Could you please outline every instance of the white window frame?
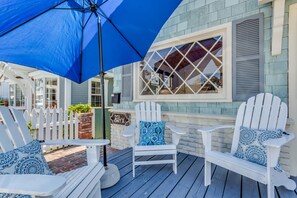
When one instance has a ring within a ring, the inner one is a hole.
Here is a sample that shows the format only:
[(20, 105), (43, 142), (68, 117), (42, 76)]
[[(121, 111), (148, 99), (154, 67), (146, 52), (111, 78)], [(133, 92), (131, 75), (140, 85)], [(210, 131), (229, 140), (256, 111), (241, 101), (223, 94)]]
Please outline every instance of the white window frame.
[[(16, 83), (9, 83), (9, 89), (8, 93), (9, 91), (8, 96), (9, 106), (11, 106), (15, 108), (15, 109), (19, 109), (22, 110), (26, 109), (26, 99), (25, 95), (22, 90), (20, 87), (20, 89), (22, 96), (23, 94), (24, 100), (24, 105), (22, 106), (16, 106), (16, 86), (20, 86)], [(14, 99), (13, 99), (14, 101), (14, 105), (11, 105), (10, 102), (10, 96), (11, 98), (10, 91), (10, 86), (13, 86)]]
[[(101, 84), (101, 80), (99, 78), (93, 77), (95, 78), (90, 78), (92, 79), (88, 80), (88, 104), (92, 105), (91, 104), (91, 99), (92, 93), (91, 91), (92, 81), (99, 82), (100, 84), (100, 95), (102, 95)], [(109, 81), (105, 79), (104, 82), (104, 87), (105, 91), (104, 89), (105, 93), (104, 92), (105, 99), (104, 97), (105, 107), (108, 103), (108, 83)], [(95, 107), (93, 108), (97, 108), (99, 107)]]
[(133, 72), (135, 82), (133, 86), (134, 90), (133, 95), (134, 101), (152, 100), (157, 101), (170, 101), (174, 102), (178, 101), (189, 102), (232, 102), (232, 23), (228, 23), (186, 35), (174, 38), (154, 44), (149, 51), (154, 51), (171, 47), (192, 42), (206, 39), (214, 37), (222, 34), (223, 40), (223, 54), (222, 52), (223, 60), (223, 76), (224, 74), (223, 82), (223, 86), (222, 90), (218, 93), (208, 93), (194, 94), (158, 95), (140, 95), (140, 81), (139, 77), (140, 69), (140, 63), (134, 63), (133, 67), (136, 68)]
[[(36, 87), (35, 80), (39, 79), (43, 79), (43, 103), (42, 108), (45, 108), (46, 106), (46, 90), (45, 88), (46, 78), (57, 78), (57, 90), (56, 95), (57, 105), (57, 109), (60, 108), (60, 80), (59, 76), (43, 71), (40, 70), (32, 72), (28, 75), (31, 77), (33, 77), (34, 81), (34, 88), (36, 91)], [(34, 108), (36, 108), (36, 104), (35, 106), (36, 100), (36, 94), (35, 92), (34, 101)]]

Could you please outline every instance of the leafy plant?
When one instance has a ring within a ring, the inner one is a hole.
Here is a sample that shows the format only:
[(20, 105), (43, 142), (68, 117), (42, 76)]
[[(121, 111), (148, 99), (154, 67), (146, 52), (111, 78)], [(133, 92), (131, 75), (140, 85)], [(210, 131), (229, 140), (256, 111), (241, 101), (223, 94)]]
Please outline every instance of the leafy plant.
[(86, 113), (91, 112), (91, 106), (87, 104), (79, 104), (75, 105), (70, 105), (68, 109), (69, 112), (72, 111), (75, 113)]

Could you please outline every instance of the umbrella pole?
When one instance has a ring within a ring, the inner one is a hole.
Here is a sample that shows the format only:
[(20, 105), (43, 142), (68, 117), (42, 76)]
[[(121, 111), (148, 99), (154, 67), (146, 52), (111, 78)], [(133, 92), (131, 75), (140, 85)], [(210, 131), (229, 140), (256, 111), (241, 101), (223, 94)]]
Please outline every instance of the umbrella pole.
[[(102, 40), (102, 36), (101, 21), (98, 16), (98, 37), (99, 55), (100, 73), (101, 83), (100, 81), (101, 87), (101, 102), (102, 120), (102, 127), (103, 139), (106, 139), (106, 132), (105, 113), (105, 96), (104, 91), (105, 93), (104, 86), (104, 72), (103, 59)], [(103, 148), (103, 164), (106, 168), (107, 164), (106, 149), (106, 145), (104, 145)]]
[[(102, 40), (102, 36), (101, 21), (98, 15), (96, 15), (98, 20), (98, 37), (99, 57), (100, 70), (101, 86), (101, 98), (102, 118), (102, 125), (103, 139), (106, 139), (106, 133), (105, 112), (105, 107), (104, 86), (104, 76), (103, 55)], [(105, 168), (105, 172), (101, 178), (101, 189), (103, 189), (108, 188), (116, 184), (120, 179), (120, 174), (118, 169), (116, 165), (112, 164), (107, 164), (106, 146), (104, 144), (103, 149), (103, 164)]]

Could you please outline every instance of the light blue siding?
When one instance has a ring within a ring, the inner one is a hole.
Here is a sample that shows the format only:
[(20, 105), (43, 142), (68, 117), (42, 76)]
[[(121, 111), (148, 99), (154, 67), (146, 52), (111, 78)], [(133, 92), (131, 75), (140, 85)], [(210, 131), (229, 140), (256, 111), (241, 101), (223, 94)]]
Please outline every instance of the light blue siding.
[[(264, 92), (270, 92), (278, 96), (286, 103), (288, 99), (288, 84), (287, 79), (288, 63), (288, 8), (290, 4), (297, 3), (297, 0), (286, 0), (286, 8), (282, 49), (282, 54), (274, 57), (271, 56), (271, 43), (272, 19), (273, 9), (271, 3), (259, 5), (257, 0), (184, 0), (163, 27), (155, 41), (155, 42), (164, 41), (168, 39), (202, 30), (239, 19), (260, 13), (264, 13), (264, 73), (265, 77), (264, 84)], [(216, 103), (216, 105), (206, 106), (204, 105), (208, 103), (202, 103), (198, 101), (196, 102), (192, 102), (189, 107), (188, 104), (183, 102), (165, 102), (161, 103), (164, 111), (188, 112), (199, 113), (235, 115), (240, 102), (226, 103)], [(115, 106), (114, 108), (126, 109), (132, 109), (134, 106), (133, 102), (123, 102)], [(114, 90), (120, 90), (121, 84), (118, 80), (121, 79), (121, 72), (115, 72), (115, 79)]]
[(85, 83), (79, 84), (78, 84), (74, 82), (71, 83), (71, 104), (88, 104), (88, 81), (83, 82)]

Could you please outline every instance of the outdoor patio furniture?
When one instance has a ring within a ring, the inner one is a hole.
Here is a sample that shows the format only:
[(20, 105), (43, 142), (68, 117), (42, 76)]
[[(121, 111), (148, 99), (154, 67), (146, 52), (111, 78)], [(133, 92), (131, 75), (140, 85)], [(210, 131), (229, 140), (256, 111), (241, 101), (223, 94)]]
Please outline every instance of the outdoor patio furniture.
[[(173, 163), (173, 170), (176, 175), (177, 171), (177, 145), (179, 142), (181, 135), (185, 135), (185, 132), (178, 128), (168, 123), (164, 124), (172, 133), (172, 143), (163, 145), (150, 145), (140, 146), (135, 143), (135, 137), (140, 137), (135, 135), (135, 129), (137, 134), (139, 133), (140, 121), (153, 122), (161, 122), (161, 109), (160, 105), (150, 101), (146, 101), (136, 105), (135, 107), (136, 117), (136, 124), (132, 124), (126, 128), (123, 133), (123, 136), (129, 138), (130, 145), (133, 149), (133, 154), (132, 159), (133, 163), (132, 165), (133, 173), (133, 177), (135, 177), (135, 166), (139, 165), (162, 164), (166, 164)], [(136, 157), (141, 156), (146, 156), (149, 155), (173, 155), (173, 159), (156, 160), (146, 161), (136, 161)]]
[[(288, 174), (283, 171), (277, 171), (274, 167), (278, 166), (278, 161), (280, 153), (281, 147), (294, 139), (294, 134), (286, 132), (280, 136), (281, 138), (267, 140), (263, 142), (267, 150), (267, 167), (233, 156), (237, 151), (239, 140), (244, 137), (240, 137), (240, 130), (241, 126), (253, 129), (264, 130), (277, 130), (275, 129), (285, 130), (287, 118), (287, 105), (283, 102), (281, 102), (280, 98), (268, 93), (262, 93), (250, 98), (245, 102), (241, 104), (238, 110), (236, 119), (235, 126), (223, 126), (225, 125), (211, 127), (197, 130), (202, 133), (203, 141), (205, 148), (205, 169), (204, 167), (205, 174), (204, 182), (205, 186), (211, 185), (211, 163), (215, 164), (232, 171), (267, 185), (268, 197), (270, 198), (274, 198), (274, 186), (283, 186), (290, 190), (294, 190), (296, 186), (295, 182), (288, 178)], [(234, 132), (231, 153), (224, 153), (212, 150), (212, 134), (215, 130), (234, 128)]]
[[(100, 146), (108, 144), (109, 140), (55, 140), (51, 141), (46, 141), (41, 145), (83, 145), (87, 147), (87, 159), (88, 165), (74, 170), (56, 175), (36, 175), (38, 174), (30, 175), (31, 174), (24, 175), (16, 174), (8, 175), (0, 175), (0, 192), (2, 193), (25, 194), (34, 196), (38, 196), (71, 197), (101, 197), (100, 179), (105, 171), (103, 165), (99, 161), (99, 152)], [(0, 152), (7, 152), (25, 145), (33, 141), (21, 111), (13, 109), (10, 110), (6, 107), (0, 107), (0, 116), (2, 117), (4, 124), (0, 124)]]

